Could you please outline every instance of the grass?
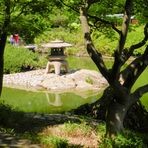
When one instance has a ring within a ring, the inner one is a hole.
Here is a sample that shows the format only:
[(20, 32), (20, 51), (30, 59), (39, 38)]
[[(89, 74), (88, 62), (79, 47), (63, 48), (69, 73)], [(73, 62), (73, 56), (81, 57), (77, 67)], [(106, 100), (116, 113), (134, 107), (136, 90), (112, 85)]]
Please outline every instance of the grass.
[(61, 137), (67, 140), (70, 145), (84, 146), (87, 147), (97, 147), (98, 143), (98, 138), (97, 138), (95, 130), (90, 126), (85, 123), (86, 122), (78, 123), (72, 123), (68, 122), (63, 124), (62, 125), (50, 127), (46, 128), (43, 132), (42, 136), (47, 137), (49, 135), (53, 135), (51, 136), (57, 137), (55, 136)]
[(147, 134), (141, 134), (133, 132), (134, 131), (125, 130), (124, 134), (120, 135), (119, 135), (113, 140), (104, 137), (105, 133), (105, 125), (104, 123), (100, 123), (96, 126), (92, 126), (92, 123), (88, 124), (84, 118), (83, 119), (81, 123), (73, 123), (69, 122), (62, 124), (54, 126), (49, 126), (42, 131), (39, 135), (40, 139), (39, 141), (45, 146), (43, 147), (59, 148), (65, 148), (74, 147), (78, 148), (82, 147), (86, 148), (106, 148), (104, 147), (111, 148), (126, 148), (138, 147), (136, 148), (146, 147), (148, 138), (147, 139)]

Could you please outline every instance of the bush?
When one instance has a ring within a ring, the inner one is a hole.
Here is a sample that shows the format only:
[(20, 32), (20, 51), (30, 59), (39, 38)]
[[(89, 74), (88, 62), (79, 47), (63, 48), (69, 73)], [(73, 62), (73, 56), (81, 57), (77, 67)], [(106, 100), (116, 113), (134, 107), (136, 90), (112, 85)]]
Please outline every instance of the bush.
[(130, 131), (126, 132), (125, 134), (121, 135), (119, 135), (113, 139), (105, 138), (104, 137), (100, 145), (99, 144), (99, 148), (105, 148), (103, 147), (112, 148), (132, 148), (136, 147), (137, 148), (141, 148), (146, 146), (145, 140), (144, 140), (145, 138), (142, 134), (140, 137), (140, 135)]
[(7, 45), (5, 50), (4, 59), (4, 73), (11, 73), (20, 72), (26, 70), (33, 69), (37, 67), (38, 67), (39, 57), (35, 52), (34, 54), (31, 50), (30, 52), (29, 50), (22, 47), (18, 47), (9, 45)]

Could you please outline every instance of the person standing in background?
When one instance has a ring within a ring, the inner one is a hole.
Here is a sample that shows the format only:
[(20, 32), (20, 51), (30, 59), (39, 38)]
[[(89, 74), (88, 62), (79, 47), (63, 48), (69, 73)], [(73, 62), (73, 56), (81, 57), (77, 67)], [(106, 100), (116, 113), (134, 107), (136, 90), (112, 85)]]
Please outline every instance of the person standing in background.
[(13, 36), (16, 47), (17, 46), (19, 45), (19, 35), (18, 34), (14, 34)]
[(14, 45), (14, 41), (15, 43), (14, 38), (12, 34), (9, 39), (10, 43), (10, 44)]

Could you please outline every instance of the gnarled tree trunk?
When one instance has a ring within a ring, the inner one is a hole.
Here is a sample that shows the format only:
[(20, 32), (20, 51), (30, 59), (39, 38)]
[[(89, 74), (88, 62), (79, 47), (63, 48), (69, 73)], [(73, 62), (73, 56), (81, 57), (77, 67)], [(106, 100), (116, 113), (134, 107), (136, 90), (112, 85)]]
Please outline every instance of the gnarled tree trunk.
[[(133, 61), (129, 66), (122, 71), (121, 72), (121, 68), (129, 58), (132, 54), (134, 50), (145, 45), (147, 40), (148, 40), (148, 24), (146, 24), (144, 31), (145, 36), (143, 40), (137, 44), (133, 45), (129, 48), (127, 53), (125, 48), (124, 47), (126, 41), (131, 15), (132, 7), (133, 3), (132, 0), (126, 0), (125, 7), (125, 13), (123, 18), (123, 22), (121, 27), (121, 31), (116, 28), (111, 22), (110, 24), (115, 31), (119, 34), (119, 40), (117, 48), (115, 49), (114, 56), (114, 62), (112, 68), (113, 69), (108, 69), (105, 64), (102, 57), (101, 53), (98, 52), (95, 47), (92, 41), (89, 27), (88, 22), (88, 16), (96, 20), (94, 21), (97, 22), (102, 22), (106, 24), (110, 23), (101, 19), (96, 16), (92, 16), (87, 14), (87, 12), (90, 7), (91, 2), (88, 4), (86, 0), (80, 10), (80, 18), (84, 35), (85, 42), (87, 51), (91, 58), (94, 62), (103, 76), (105, 77), (109, 84), (110, 88), (108, 91), (110, 95), (110, 96), (101, 98), (101, 101), (97, 101), (97, 102), (87, 106), (88, 112), (92, 110), (92, 111), (102, 109), (103, 104), (105, 107), (105, 109), (103, 109), (106, 122), (106, 136), (112, 136), (122, 132), (122, 131), (124, 127), (124, 121), (130, 108), (137, 102), (144, 93), (148, 92), (148, 84), (142, 87), (138, 88), (135, 92), (131, 92), (131, 89), (134, 84), (138, 78), (147, 66), (148, 64), (148, 46), (146, 46), (145, 52), (141, 56), (134, 60)], [(84, 106), (83, 109), (87, 112)], [(99, 114), (99, 111), (95, 111), (98, 112)], [(121, 80), (122, 77), (122, 82)]]

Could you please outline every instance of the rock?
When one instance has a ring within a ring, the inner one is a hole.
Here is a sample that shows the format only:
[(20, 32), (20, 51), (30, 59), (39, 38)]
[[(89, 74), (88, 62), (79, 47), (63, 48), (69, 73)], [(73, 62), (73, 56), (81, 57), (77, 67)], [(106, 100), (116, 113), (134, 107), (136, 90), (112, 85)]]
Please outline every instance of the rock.
[(101, 74), (96, 71), (92, 70), (88, 70), (84, 69), (71, 72), (60, 76), (53, 73), (45, 74), (45, 70), (43, 69), (39, 70), (34, 70), (32, 71), (19, 73), (11, 74), (4, 75), (4, 86), (7, 86), (19, 87), (27, 89), (36, 89), (43, 90), (41, 89), (52, 90), (60, 91), (79, 90), (90, 90), (99, 89), (107, 85), (107, 83), (105, 79), (103, 78)]
[(42, 86), (48, 90), (62, 90), (65, 89), (63, 90), (68, 89), (72, 89), (76, 87), (76, 86), (75, 82), (71, 79), (69, 79), (62, 77), (58, 76), (51, 79), (47, 79), (49, 78), (43, 80), (40, 84)]

